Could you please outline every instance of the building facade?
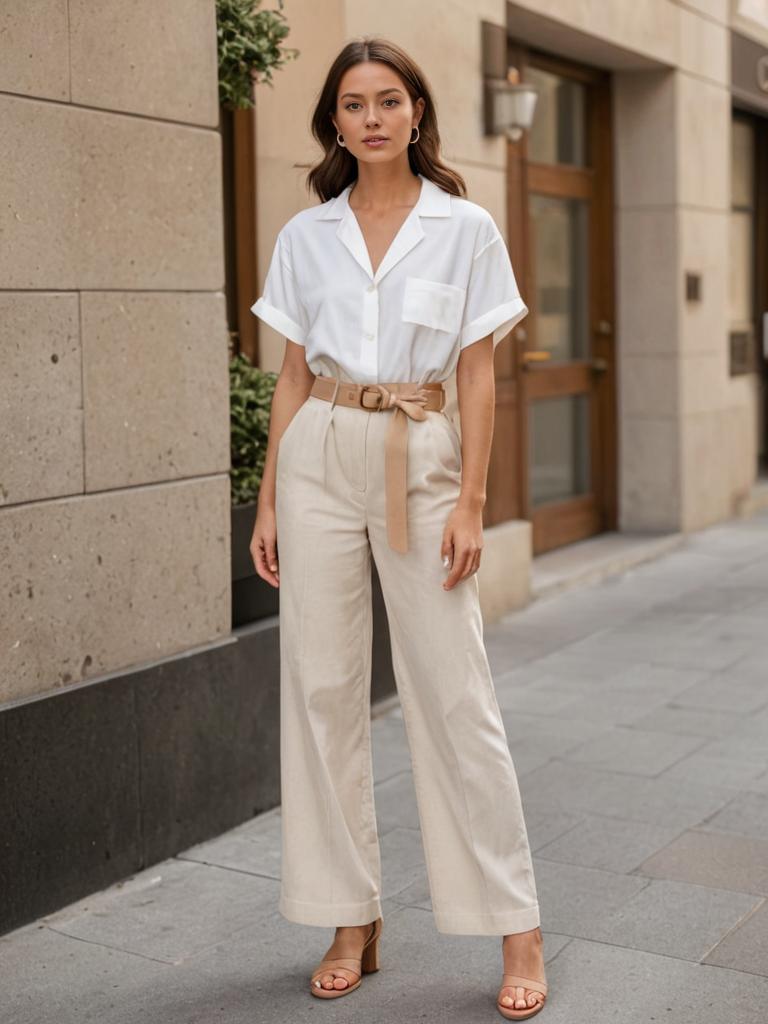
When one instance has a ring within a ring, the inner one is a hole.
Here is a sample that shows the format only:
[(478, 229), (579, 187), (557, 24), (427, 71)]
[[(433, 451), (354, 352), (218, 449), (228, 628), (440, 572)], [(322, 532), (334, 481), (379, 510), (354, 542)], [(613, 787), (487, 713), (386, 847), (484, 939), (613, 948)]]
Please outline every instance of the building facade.
[[(490, 209), (504, 231), (530, 314), (498, 352), (497, 461), (492, 464), (491, 523), (508, 529), (489, 531), (489, 544), (502, 560), (511, 519), (533, 524), (533, 553), (607, 530), (669, 531), (697, 529), (736, 513), (766, 473), (765, 376), (762, 323), (766, 302), (764, 141), (768, 98), (764, 67), (768, 36), (768, 4), (758, 0), (651, 0), (647, 3), (531, 0), (503, 5), (468, 3), (454, 7), (455, 18), (438, 18), (429, 3), (398, 21), (397, 39), (417, 54), (436, 94), (445, 159), (466, 177), (472, 198)], [(359, 2), (293, 5), (294, 40), (304, 57), (258, 98), (258, 179), (270, 202), (264, 204), (257, 238), (263, 267), (282, 221), (309, 201), (302, 179), (315, 158), (307, 117), (329, 57), (347, 36), (388, 30), (394, 11), (388, 7), (384, 26), (376, 5)], [(539, 90), (532, 126), (520, 143), (483, 133), (482, 86), (485, 73), (481, 26), (485, 20), (506, 29), (508, 62)], [(261, 352), (265, 364), (279, 366), (282, 340), (264, 327)]]
[[(251, 278), (240, 265), (237, 303), (227, 253), (214, 0), (93, 4), (82, 0), (43, 0), (31, 6), (0, 0), (0, 559), (0, 727), (5, 771), (0, 813), (19, 824), (0, 872), (8, 877), (7, 927), (163, 857), (275, 803), (275, 678), (274, 621), (232, 630), (228, 351), (230, 334), (252, 337), (260, 367), (278, 370), (284, 339), (242, 315), (259, 294), (276, 233), (290, 215), (312, 202), (303, 179), (317, 157), (308, 121), (329, 62), (351, 36), (380, 33), (402, 44), (424, 68), (437, 100), (444, 159), (466, 177), (470, 198), (488, 208), (504, 233), (530, 314), (496, 350), (497, 402), (481, 585), (488, 620), (528, 600), (528, 575), (534, 555), (606, 531), (689, 531), (717, 522), (761, 502), (768, 468), (766, 397), (768, 282), (768, 0), (533, 0), (379, 5), (363, 0), (287, 0), (284, 9), (299, 56), (255, 90), (256, 108), (245, 117), (252, 154), (243, 203), (253, 211)], [(532, 125), (517, 142), (484, 131), (484, 80), (498, 75), (500, 60), (538, 90)], [(36, 764), (34, 793), (28, 784), (30, 756)]]

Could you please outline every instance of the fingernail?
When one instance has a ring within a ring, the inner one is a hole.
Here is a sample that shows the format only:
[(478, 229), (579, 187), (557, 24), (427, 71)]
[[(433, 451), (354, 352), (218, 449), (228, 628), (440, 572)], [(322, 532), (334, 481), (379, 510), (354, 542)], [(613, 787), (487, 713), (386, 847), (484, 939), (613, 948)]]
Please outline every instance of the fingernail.
[(448, 567), (450, 563), (450, 561), (449, 556), (445, 556), (443, 559), (443, 565), (444, 567)]

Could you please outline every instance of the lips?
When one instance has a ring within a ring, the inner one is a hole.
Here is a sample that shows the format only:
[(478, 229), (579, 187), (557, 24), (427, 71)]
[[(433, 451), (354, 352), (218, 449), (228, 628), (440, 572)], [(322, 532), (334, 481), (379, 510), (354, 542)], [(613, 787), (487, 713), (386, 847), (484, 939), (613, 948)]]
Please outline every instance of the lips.
[(365, 137), (363, 141), (369, 142), (372, 141), (385, 141), (387, 137), (380, 136), (376, 135), (371, 135), (373, 136)]

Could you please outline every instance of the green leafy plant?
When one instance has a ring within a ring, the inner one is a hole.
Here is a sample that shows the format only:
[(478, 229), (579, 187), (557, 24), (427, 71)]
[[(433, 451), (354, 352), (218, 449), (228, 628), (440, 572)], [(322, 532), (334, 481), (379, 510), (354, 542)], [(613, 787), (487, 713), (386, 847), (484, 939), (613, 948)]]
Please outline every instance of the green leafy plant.
[(278, 374), (255, 368), (244, 354), (236, 354), (229, 362), (230, 373), (231, 505), (242, 505), (256, 500), (262, 479), (268, 436), (272, 400)]
[(280, 11), (260, 10), (261, 0), (216, 0), (219, 79), (219, 100), (221, 105), (230, 108), (250, 108), (254, 106), (252, 93), (253, 77), (272, 86), (272, 70), (281, 67), (285, 61), (298, 56), (299, 50), (280, 46), (290, 30), (282, 11), (284, 0), (278, 0)]

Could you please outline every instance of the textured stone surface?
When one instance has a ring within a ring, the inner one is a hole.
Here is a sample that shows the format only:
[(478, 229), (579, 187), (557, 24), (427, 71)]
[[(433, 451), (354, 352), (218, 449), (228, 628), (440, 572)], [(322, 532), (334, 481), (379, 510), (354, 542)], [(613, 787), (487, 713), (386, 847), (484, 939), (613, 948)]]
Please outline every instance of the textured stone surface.
[[(159, 862), (276, 806), (280, 796), (278, 623), (275, 616), (213, 643), (144, 665), (6, 705), (0, 713), (0, 820), (13, 824), (0, 848), (0, 933), (18, 927), (98, 889), (118, 882), (132, 871)], [(250, 855), (258, 862), (267, 847), (264, 839)], [(265, 831), (260, 818), (254, 830)]]
[(83, 373), (85, 400), (85, 456), (86, 490), (93, 491), (227, 472), (230, 467), (229, 379), (226, 322), (223, 296), (213, 294), (88, 292), (81, 297)]
[(0, 8), (0, 90), (31, 96), (44, 97), (59, 101), (67, 101), (70, 97), (68, 23), (68, 0), (35, 0), (34, 3), (18, 4), (6, 1)]
[(81, 493), (84, 488), (82, 361), (79, 327), (78, 297), (74, 294), (35, 292), (0, 292), (0, 351), (3, 355), (0, 384), (0, 506)]
[(0, 509), (0, 560), (5, 584), (0, 592), (0, 701), (40, 693), (227, 636), (230, 630), (229, 522), (230, 488), (227, 474), (211, 477)]
[(701, 885), (768, 896), (768, 840), (745, 837), (737, 834), (721, 833), (700, 829), (691, 829), (683, 832), (666, 846), (659, 845), (658, 851), (638, 866), (637, 872), (646, 876), (687, 881)]
[(207, 0), (166, 0), (161, 5), (148, 0), (133, 0), (129, 5), (116, 0), (102, 0), (95, 5), (87, 0), (68, 0), (73, 103), (216, 127), (219, 114), (218, 97), (215, 6)]
[(171, 964), (184, 960), (250, 923), (254, 917), (271, 909), (277, 887), (275, 880), (238, 872), (210, 870), (199, 864), (173, 859), (134, 875), (96, 902), (88, 898), (47, 917), (45, 922), (58, 932), (89, 943), (103, 945)]
[(6, 289), (79, 289), (220, 291), (224, 283), (221, 141), (217, 131), (0, 94), (0, 121), (3, 127), (3, 144), (0, 148), (0, 179), (3, 183), (3, 203), (0, 212), (0, 276)]

